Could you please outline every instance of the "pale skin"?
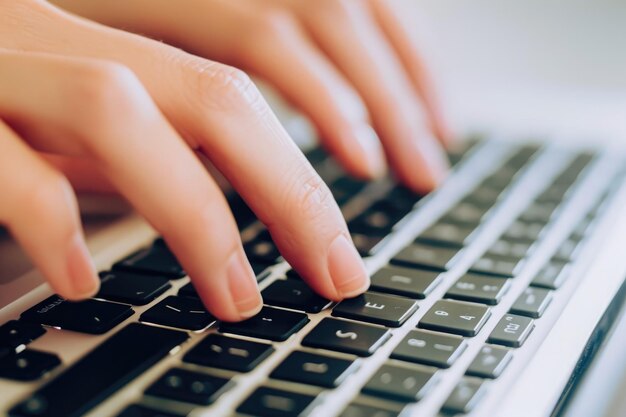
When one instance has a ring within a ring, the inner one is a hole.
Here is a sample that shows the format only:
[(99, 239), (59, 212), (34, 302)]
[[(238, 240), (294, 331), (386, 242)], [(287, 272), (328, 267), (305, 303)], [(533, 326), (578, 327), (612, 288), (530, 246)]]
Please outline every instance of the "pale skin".
[(294, 0), (191, 0), (57, 1), (61, 6), (95, 20), (169, 42), (195, 54), (147, 38), (78, 18), (40, 0), (0, 0), (0, 183), (0, 220), (21, 244), (56, 292), (72, 301), (95, 295), (99, 282), (82, 234), (74, 190), (118, 191), (162, 234), (185, 268), (210, 312), (223, 321), (236, 321), (255, 315), (263, 305), (253, 272), (245, 256), (234, 219), (219, 188), (198, 159), (198, 152), (207, 157), (241, 194), (269, 230), (283, 255), (317, 293), (336, 301), (362, 293), (369, 285), (367, 272), (350, 239), (346, 224), (328, 189), (286, 133), (248, 76), (231, 64), (268, 79), (314, 121), (326, 146), (352, 174), (371, 179), (385, 172), (387, 163), (408, 186), (420, 191), (430, 190), (445, 176), (446, 164), (440, 143), (449, 137), (418, 55), (385, 1), (343, 0), (298, 1)]

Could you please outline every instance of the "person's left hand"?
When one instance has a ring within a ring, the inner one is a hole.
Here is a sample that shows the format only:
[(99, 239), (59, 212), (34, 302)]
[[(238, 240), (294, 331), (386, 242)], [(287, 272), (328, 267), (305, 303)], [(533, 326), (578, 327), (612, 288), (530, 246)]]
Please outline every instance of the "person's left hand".
[(238, 67), (260, 76), (278, 88), (287, 98), (308, 115), (317, 127), (324, 145), (335, 155), (349, 172), (360, 177), (375, 177), (384, 173), (387, 159), (401, 181), (416, 191), (429, 192), (445, 175), (447, 164), (441, 145), (446, 144), (450, 137), (438, 107), (422, 61), (404, 27), (392, 9), (390, 0), (135, 0), (113, 1), (53, 0), (65, 8), (103, 23), (141, 33), (179, 46), (193, 53)]

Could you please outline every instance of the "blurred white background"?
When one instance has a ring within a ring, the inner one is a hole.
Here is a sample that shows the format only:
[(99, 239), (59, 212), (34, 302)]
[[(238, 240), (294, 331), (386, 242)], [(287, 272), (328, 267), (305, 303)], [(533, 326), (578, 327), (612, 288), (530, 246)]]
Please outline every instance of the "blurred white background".
[(469, 1), (439, 0), (398, 0), (403, 17), (414, 34), (435, 77), (450, 116), (460, 130), (487, 129), (522, 134), (560, 133), (579, 141), (600, 140), (626, 148), (626, 2), (618, 0), (583, 1), (579, 0), (544, 1), (480, 0)]

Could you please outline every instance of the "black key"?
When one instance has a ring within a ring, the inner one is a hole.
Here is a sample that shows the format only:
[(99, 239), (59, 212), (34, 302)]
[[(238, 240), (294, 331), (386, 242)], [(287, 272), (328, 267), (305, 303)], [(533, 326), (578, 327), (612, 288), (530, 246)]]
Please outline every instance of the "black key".
[(552, 202), (533, 202), (520, 214), (519, 219), (523, 222), (530, 223), (537, 222), (544, 223), (548, 223), (554, 214), (559, 204)]
[(178, 296), (195, 298), (199, 298), (199, 296), (195, 288), (191, 282), (189, 282), (180, 288), (178, 292)]
[(483, 378), (489, 378), (494, 379), (500, 376), (503, 371), (512, 359), (512, 352), (508, 349), (503, 347), (492, 345), (484, 345), (469, 366), (465, 374)]
[(442, 217), (443, 222), (474, 227), (481, 222), (486, 213), (485, 209), (467, 202), (460, 202)]
[(391, 205), (401, 211), (409, 212), (415, 205), (416, 203), (424, 197), (424, 195), (420, 195), (409, 189), (401, 185), (397, 185), (391, 189), (383, 199), (387, 204)]
[(100, 290), (96, 297), (111, 301), (115, 301), (135, 305), (146, 305), (162, 294), (171, 287), (168, 278), (155, 276), (136, 274), (120, 271), (100, 272), (101, 285)]
[(284, 380), (329, 388), (336, 388), (349, 375), (356, 369), (358, 363), (352, 360), (341, 359), (302, 351), (294, 351), (270, 374), (271, 378)]
[(178, 279), (186, 276), (186, 273), (172, 253), (167, 247), (163, 245), (156, 244), (149, 248), (142, 249), (114, 264), (113, 269), (122, 270), (138, 273), (161, 276), (165, 276), (171, 279)]
[(347, 406), (339, 416), (340, 417), (399, 417), (402, 410), (391, 410), (369, 405), (354, 403), (352, 403)]
[(452, 266), (458, 252), (458, 250), (431, 246), (419, 243), (413, 243), (402, 250), (390, 261), (394, 264), (398, 264), (413, 267), (423, 267), (440, 271), (444, 271), (448, 269)]
[(220, 323), (220, 331), (224, 333), (230, 333), (257, 338), (266, 339), (276, 341), (284, 341), (307, 324), (309, 320), (306, 314), (277, 309), (270, 307), (263, 307), (260, 313), (253, 317), (242, 322), (230, 323), (224, 322)]
[(263, 230), (252, 241), (244, 245), (244, 249), (249, 259), (255, 261), (259, 261), (267, 263), (273, 263), (280, 257), (280, 253), (273, 241), (268, 231)]
[(552, 294), (549, 290), (541, 288), (528, 287), (517, 299), (511, 308), (511, 313), (512, 313), (533, 318), (538, 318), (542, 316), (552, 299)]
[(256, 389), (237, 409), (238, 413), (251, 415), (261, 417), (296, 417), (308, 414), (307, 411), (315, 399), (314, 396), (291, 392), (263, 386)]
[(377, 236), (373, 236), (357, 233), (351, 232), (350, 234), (354, 244), (357, 250), (361, 256), (369, 256), (374, 248), (382, 241), (384, 237)]
[(404, 296), (412, 298), (418, 298), (423, 299), (437, 286), (440, 280), (440, 273), (432, 271), (390, 265), (382, 268), (372, 276), (370, 288), (376, 291)]
[(518, 274), (524, 265), (524, 259), (516, 258), (515, 257), (501, 256), (487, 253), (477, 260), (470, 269), (471, 272), (503, 277), (511, 278)]
[(156, 410), (139, 405), (134, 404), (128, 407), (119, 414), (118, 413), (117, 417), (181, 417), (183, 416), (172, 414), (172, 413)]
[(442, 410), (447, 413), (468, 413), (472, 410), (482, 397), (484, 393), (484, 387), (482, 379), (464, 377), (454, 389), (443, 405)]
[(498, 239), (487, 251), (487, 255), (495, 255), (500, 257), (517, 259), (518, 260), (529, 256), (532, 252), (534, 246), (533, 243), (518, 242), (505, 240), (506, 239)]
[(175, 347), (184, 342), (188, 338), (186, 333), (132, 323), (115, 334), (79, 360), (56, 378), (34, 392), (32, 396), (16, 406), (10, 412), (11, 417), (56, 417), (60, 416), (69, 417), (81, 416), (123, 387), (168, 354)]
[(459, 225), (450, 223), (438, 222), (427, 229), (418, 236), (417, 241), (425, 242), (436, 245), (448, 246), (456, 248), (461, 248), (471, 242), (476, 227)]
[(498, 304), (510, 285), (509, 281), (505, 279), (488, 277), (486, 276), (469, 273), (463, 276), (449, 289), (445, 295), (448, 298), (494, 305)]
[(302, 341), (302, 345), (310, 347), (325, 349), (335, 351), (350, 353), (360, 356), (369, 356), (389, 338), (390, 334), (389, 330), (381, 327), (351, 322), (329, 318), (324, 318)]
[(73, 331), (92, 334), (101, 334), (110, 330), (133, 314), (133, 309), (126, 305), (94, 300), (90, 300), (79, 302), (73, 302), (67, 301), (58, 296), (54, 295), (21, 314), (21, 320)]
[(321, 164), (328, 159), (328, 155), (323, 148), (318, 146), (305, 152), (305, 156), (309, 161), (313, 165), (316, 167)]
[(338, 305), (333, 308), (332, 315), (334, 316), (380, 324), (389, 327), (400, 327), (417, 309), (417, 302), (409, 299), (388, 295), (368, 292), (357, 297), (341, 301)]
[(208, 405), (214, 402), (224, 391), (229, 381), (226, 379), (197, 372), (175, 368), (168, 371), (146, 390), (146, 394), (152, 396), (165, 398), (178, 401), (202, 405)]
[(419, 327), (437, 331), (441, 331), (466, 336), (475, 336), (480, 330), (489, 317), (490, 313), (488, 307), (476, 304), (458, 301), (448, 300), (438, 300), (422, 318), (419, 323)]
[(205, 308), (202, 302), (198, 299), (186, 297), (168, 296), (157, 304), (146, 311), (140, 317), (140, 321), (172, 327), (196, 331), (204, 329), (215, 322), (215, 318), (210, 315)]
[(519, 241), (528, 243), (532, 243), (540, 239), (544, 232), (546, 224), (542, 222), (525, 222), (518, 220), (516, 220), (507, 228), (503, 234), (504, 239), (512, 241)]
[(342, 176), (330, 184), (329, 187), (337, 203), (341, 206), (345, 204), (359, 193), (367, 185), (367, 181), (358, 180), (351, 177), (346, 176)]
[(12, 348), (16, 348), (21, 345), (25, 345), (45, 334), (45, 330), (41, 325), (17, 320), (11, 320), (0, 327), (0, 346), (9, 346)]
[(423, 367), (391, 364), (387, 363), (382, 366), (371, 378), (363, 388), (362, 392), (366, 394), (402, 402), (414, 402), (423, 398), (426, 393), (430, 390), (435, 381), (434, 377), (436, 369)]
[(0, 358), (0, 378), (4, 378), (22, 381), (32, 381), (38, 379), (48, 372), (60, 365), (61, 362), (57, 355), (51, 353), (35, 350), (27, 349), (18, 354), (8, 355)]
[(255, 214), (249, 207), (243, 199), (237, 193), (232, 193), (228, 198), (228, 203), (237, 223), (239, 230), (242, 231), (252, 224), (256, 222), (257, 218)]
[(571, 194), (571, 187), (567, 184), (553, 184), (546, 189), (540, 194), (536, 197), (535, 201), (541, 203), (550, 203), (559, 204), (564, 200), (568, 198), (569, 194)]
[(230, 370), (238, 372), (249, 372), (274, 352), (272, 346), (268, 344), (255, 342), (233, 338), (217, 334), (210, 334), (186, 354), (183, 359), (186, 362), (204, 366)]
[(580, 240), (570, 237), (570, 238), (561, 243), (557, 249), (557, 252), (553, 255), (553, 259), (558, 261), (569, 262), (576, 258), (582, 246)]
[(500, 320), (489, 336), (488, 342), (511, 347), (520, 347), (525, 341), (534, 328), (534, 320), (530, 318), (513, 314), (505, 314)]
[(304, 311), (311, 313), (318, 313), (330, 304), (330, 301), (316, 294), (310, 288), (305, 282), (296, 280), (277, 280), (271, 284), (261, 293), (265, 304), (281, 307)]
[(399, 210), (393, 206), (383, 201), (380, 201), (375, 203), (361, 214), (348, 223), (349, 230), (354, 233), (364, 234), (370, 236), (384, 236), (388, 234), (396, 223), (408, 213), (403, 210)]
[(570, 271), (570, 266), (565, 262), (552, 260), (542, 268), (533, 279), (531, 283), (532, 286), (541, 287), (553, 290), (559, 288), (569, 275)]
[(466, 349), (467, 345), (463, 338), (457, 336), (453, 336), (420, 330), (411, 330), (405, 337), (392, 353), (390, 358), (411, 362), (435, 366), (441, 368), (447, 368), (451, 366), (463, 352)]

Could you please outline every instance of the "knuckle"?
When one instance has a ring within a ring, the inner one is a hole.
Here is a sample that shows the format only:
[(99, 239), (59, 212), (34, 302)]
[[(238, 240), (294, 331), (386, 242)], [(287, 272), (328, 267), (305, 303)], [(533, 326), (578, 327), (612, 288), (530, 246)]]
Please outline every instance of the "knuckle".
[(301, 221), (320, 223), (324, 223), (330, 216), (335, 215), (336, 204), (328, 187), (315, 171), (305, 164), (299, 164), (287, 178), (290, 178), (289, 185), (286, 189), (284, 200), (284, 204), (287, 209), (289, 218), (296, 218)]

